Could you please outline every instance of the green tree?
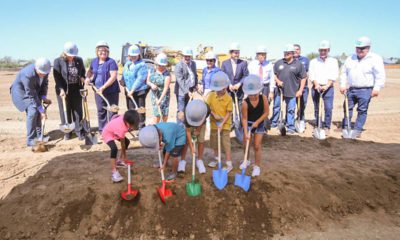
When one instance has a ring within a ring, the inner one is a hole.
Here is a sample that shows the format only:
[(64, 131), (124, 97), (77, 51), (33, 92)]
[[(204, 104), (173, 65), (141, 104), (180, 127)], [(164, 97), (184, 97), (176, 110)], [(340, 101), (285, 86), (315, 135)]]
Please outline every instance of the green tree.
[(92, 58), (88, 58), (84, 61), (84, 65), (86, 69), (88, 69), (92, 61)]
[(319, 55), (319, 54), (315, 52), (310, 52), (312, 53), (307, 54), (307, 58), (310, 60), (311, 60), (318, 57)]

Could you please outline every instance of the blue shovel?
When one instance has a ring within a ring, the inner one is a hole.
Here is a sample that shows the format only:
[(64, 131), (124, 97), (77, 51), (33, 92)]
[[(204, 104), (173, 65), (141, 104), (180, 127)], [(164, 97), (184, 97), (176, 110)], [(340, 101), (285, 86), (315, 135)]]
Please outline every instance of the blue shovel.
[(250, 187), (251, 177), (245, 175), (247, 166), (247, 162), (249, 146), (251, 135), (251, 128), (249, 128), (249, 130), (250, 138), (248, 139), (247, 140), (243, 163), (244, 167), (241, 174), (235, 174), (235, 186), (237, 186), (241, 188), (245, 191), (247, 192), (248, 191)]
[[(218, 170), (213, 170), (213, 181), (216, 187), (220, 190), (221, 190), (227, 185), (228, 181), (228, 175), (227, 170), (223, 170), (221, 164), (221, 141), (220, 136), (221, 134), (219, 128), (218, 131)], [(218, 122), (216, 123), (218, 127), (221, 125), (221, 122)]]

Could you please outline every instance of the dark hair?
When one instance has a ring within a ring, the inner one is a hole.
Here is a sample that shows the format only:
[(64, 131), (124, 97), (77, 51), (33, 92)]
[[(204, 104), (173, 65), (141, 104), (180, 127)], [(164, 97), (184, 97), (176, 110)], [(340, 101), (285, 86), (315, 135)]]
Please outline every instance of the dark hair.
[(129, 110), (127, 111), (126, 111), (123, 117), (124, 122), (127, 123), (133, 127), (133, 129), (137, 129), (140, 120), (139, 119), (139, 115), (137, 111), (135, 110)]
[(297, 48), (301, 49), (301, 46), (298, 44), (293, 44), (294, 47), (299, 47)]

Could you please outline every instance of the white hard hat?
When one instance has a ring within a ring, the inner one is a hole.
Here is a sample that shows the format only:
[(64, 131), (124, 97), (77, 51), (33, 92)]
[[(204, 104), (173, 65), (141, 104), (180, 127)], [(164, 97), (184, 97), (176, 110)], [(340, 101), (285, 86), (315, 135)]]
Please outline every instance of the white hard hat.
[(261, 45), (257, 47), (256, 52), (257, 53), (267, 53), (267, 50), (265, 46)]
[(166, 66), (168, 63), (168, 59), (166, 54), (162, 53), (161, 53), (157, 55), (155, 59), (156, 64), (162, 66)]
[(252, 95), (260, 93), (261, 89), (262, 91), (263, 85), (261, 84), (261, 80), (259, 76), (252, 74), (250, 74), (244, 79), (243, 84), (243, 90), (246, 95)]
[(64, 52), (67, 56), (74, 57), (78, 55), (78, 48), (76, 44), (72, 42), (66, 42), (64, 45)]
[(295, 50), (295, 48), (293, 44), (286, 44), (284, 50), (284, 52), (294, 52)]
[(51, 70), (51, 64), (49, 59), (45, 58), (38, 58), (35, 62), (35, 69), (38, 73), (43, 74), (49, 74)]
[(184, 49), (183, 47), (182, 54), (185, 56), (193, 56), (193, 50), (189, 47), (185, 47)]
[(229, 52), (230, 51), (240, 51), (240, 44), (236, 42), (234, 42), (230, 44)]
[(330, 49), (330, 42), (326, 40), (324, 40), (320, 42), (319, 49)]
[(229, 82), (229, 77), (224, 72), (220, 71), (219, 71), (212, 75), (211, 80), (210, 89), (214, 91), (219, 91), (229, 86), (230, 80)]
[(206, 103), (204, 103), (204, 101), (197, 99), (190, 102), (189, 102), (185, 109), (185, 114), (187, 122), (189, 125), (197, 127), (203, 124), (207, 116), (208, 109)]
[(217, 57), (215, 53), (211, 51), (209, 53), (208, 51), (205, 55), (205, 59), (216, 59)]
[(134, 45), (133, 45), (129, 47), (128, 52), (128, 56), (136, 56), (140, 55), (140, 50), (138, 46)]
[(371, 42), (369, 38), (365, 36), (358, 38), (355, 44), (355, 47), (362, 47), (371, 46)]
[(159, 137), (157, 128), (153, 125), (150, 125), (143, 128), (139, 131), (139, 140), (142, 146), (150, 148), (156, 148), (158, 145), (159, 147)]
[(102, 40), (98, 42), (97, 41), (96, 48), (103, 47), (109, 48), (109, 47), (108, 43)]

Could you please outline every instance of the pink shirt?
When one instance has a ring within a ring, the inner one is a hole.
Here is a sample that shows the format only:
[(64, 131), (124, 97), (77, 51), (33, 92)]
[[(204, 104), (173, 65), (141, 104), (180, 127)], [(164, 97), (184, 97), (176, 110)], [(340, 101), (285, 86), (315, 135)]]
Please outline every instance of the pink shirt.
[(112, 140), (123, 139), (125, 138), (125, 134), (127, 133), (129, 129), (126, 125), (123, 120), (123, 115), (121, 115), (114, 118), (108, 123), (106, 125), (102, 132), (102, 136), (105, 143), (107, 143)]

